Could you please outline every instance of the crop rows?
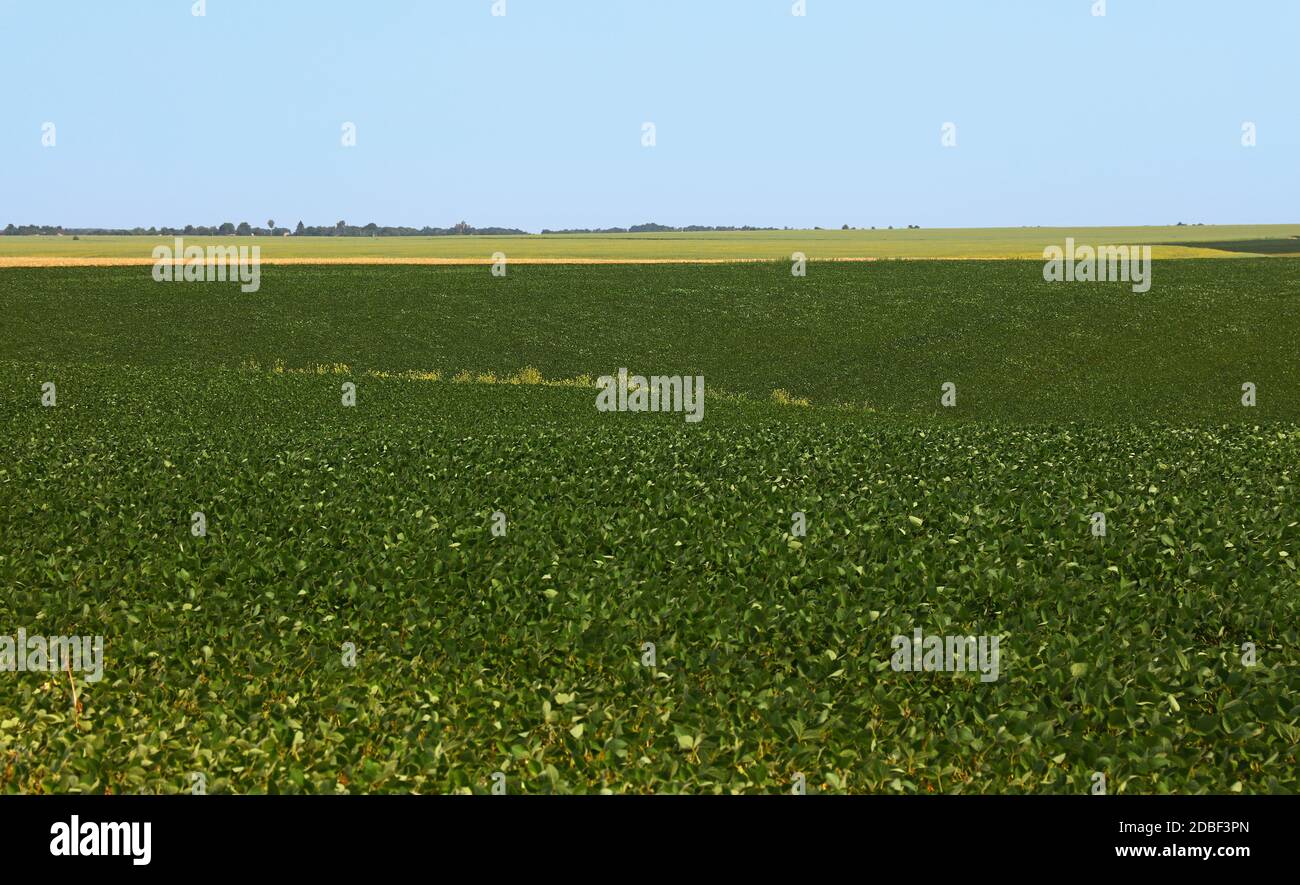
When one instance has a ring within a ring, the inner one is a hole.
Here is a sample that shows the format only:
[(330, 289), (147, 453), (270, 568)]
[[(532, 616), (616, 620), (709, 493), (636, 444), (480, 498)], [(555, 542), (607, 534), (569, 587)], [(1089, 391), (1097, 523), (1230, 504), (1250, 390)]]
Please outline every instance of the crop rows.
[[(511, 792), (779, 792), (804, 773), (810, 792), (1088, 792), (1093, 772), (1105, 772), (1110, 791), (1295, 791), (1300, 732), (1296, 490), (1300, 431), (1290, 424), (1086, 425), (884, 417), (854, 410), (719, 399), (699, 426), (675, 416), (598, 414), (590, 390), (359, 377), (356, 408), (339, 406), (339, 377), (258, 370), (9, 364), (1, 370), (0, 624), (105, 637), (105, 677), (72, 693), (66, 674), (7, 674), (0, 682), (0, 786), (9, 791), (186, 791), (198, 771), (212, 791), (486, 791), (501, 771)], [(894, 672), (889, 638), (915, 630), (1001, 636), (1001, 675)], [(42, 409), (36, 392), (51, 372), (59, 377), (59, 406)], [(1092, 536), (1089, 514), (1107, 513), (1107, 536)], [(207, 537), (190, 534), (194, 510), (207, 514)], [(793, 511), (806, 513), (807, 536), (791, 535)], [(1256, 666), (1242, 664), (1244, 642), (1257, 647)], [(507, 519), (504, 537), (490, 531), (496, 511)], [(355, 667), (342, 662), (343, 643), (355, 645)]]

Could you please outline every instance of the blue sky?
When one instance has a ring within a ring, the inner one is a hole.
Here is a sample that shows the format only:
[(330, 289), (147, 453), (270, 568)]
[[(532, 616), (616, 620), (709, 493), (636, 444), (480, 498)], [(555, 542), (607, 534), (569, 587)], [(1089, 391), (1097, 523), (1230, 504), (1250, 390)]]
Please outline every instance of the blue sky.
[[(491, 15), (492, 0), (208, 0), (204, 18), (191, 15), (192, 0), (0, 0), (0, 222), (116, 227), (250, 222), (450, 225), (458, 221), (529, 229), (662, 223), (793, 226), (979, 226), (1298, 222), (1300, 212), (1300, 2), (1285, 0), (1108, 0), (1105, 17), (1092, 16), (1092, 0), (808, 0), (806, 17), (791, 15), (792, 0), (507, 0), (505, 17)], [(340, 146), (343, 122), (356, 124), (357, 146)], [(1243, 122), (1257, 126), (1257, 147), (1241, 146)], [(945, 122), (956, 123), (956, 148), (940, 144)], [(656, 146), (641, 146), (644, 122), (656, 124)], [(55, 123), (56, 146), (41, 146), (43, 123)]]

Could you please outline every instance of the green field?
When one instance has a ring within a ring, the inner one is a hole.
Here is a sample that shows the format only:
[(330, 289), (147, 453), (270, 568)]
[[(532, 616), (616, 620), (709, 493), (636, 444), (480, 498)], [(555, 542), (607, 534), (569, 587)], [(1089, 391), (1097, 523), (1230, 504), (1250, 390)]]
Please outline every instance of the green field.
[[(949, 380), (958, 386), (957, 407), (943, 415), (983, 419), (1232, 420), (1271, 418), (1300, 420), (1300, 387), (1292, 351), (1300, 331), (1300, 260), (1277, 258), (1226, 262), (1174, 261), (1157, 263), (1151, 292), (1138, 296), (1124, 283), (1080, 285), (1043, 282), (1041, 262), (926, 262), (813, 265), (806, 278), (791, 277), (787, 264), (521, 267), (501, 279), (475, 267), (270, 267), (263, 270), (261, 292), (246, 295), (223, 284), (158, 284), (146, 268), (11, 269), (3, 271), (6, 358), (23, 362), (113, 364), (304, 369), (341, 363), (356, 371), (514, 374), (529, 366), (551, 381), (600, 376), (627, 365), (632, 371), (704, 374), (710, 389), (767, 400), (777, 388), (817, 405), (849, 404), (882, 413), (922, 416), (940, 415), (940, 386)], [(1257, 384), (1260, 404), (1247, 414), (1238, 402), (1244, 381)]]
[[(1086, 228), (1059, 228), (840, 230), (562, 235), (362, 238), (266, 237), (186, 238), (187, 244), (259, 245), (264, 259), (399, 260), (436, 259), (488, 260), (498, 250), (512, 259), (663, 260), (788, 259), (797, 250), (812, 258), (1041, 258), (1045, 245), (1062, 245), (1068, 236), (1087, 245), (1151, 245), (1156, 258), (1219, 257), (1259, 254), (1300, 254), (1300, 225), (1217, 225)], [(155, 244), (172, 244), (173, 237), (117, 236), (58, 237), (0, 236), (0, 262), (17, 257), (148, 259)]]
[[(0, 790), (185, 792), (198, 771), (212, 792), (487, 791), (499, 770), (512, 792), (787, 792), (800, 772), (813, 792), (1087, 792), (1102, 771), (1110, 792), (1297, 792), (1300, 733), (1300, 524), (1299, 259), (1246, 257), (1235, 261), (1159, 261), (1145, 296), (1122, 284), (1045, 284), (1041, 261), (815, 264), (798, 280), (786, 264), (516, 267), (503, 280), (478, 267), (266, 267), (256, 295), (225, 284), (154, 284), (146, 268), (0, 269), (0, 581), (0, 630), (105, 636), (104, 679), (94, 684), (62, 674), (5, 674), (0, 680)], [(621, 368), (706, 377), (706, 416), (598, 413), (592, 378)], [(895, 672), (890, 637), (914, 631), (1000, 637), (1001, 675)], [(57, 384), (57, 406), (41, 407), (42, 383)], [(956, 384), (957, 406), (940, 406), (940, 385)], [(1242, 407), (1242, 383), (1257, 384), (1258, 405)], [(207, 536), (190, 534), (192, 512), (206, 514)], [(807, 536), (792, 535), (793, 512), (806, 513)], [(357, 384), (355, 408), (339, 401), (345, 382)], [(1089, 531), (1094, 512), (1107, 514), (1104, 538)], [(356, 667), (342, 664), (343, 643), (356, 645)], [(494, 511), (506, 514), (506, 535), (492, 534)], [(1242, 644), (1255, 644), (1256, 665), (1242, 664)]]

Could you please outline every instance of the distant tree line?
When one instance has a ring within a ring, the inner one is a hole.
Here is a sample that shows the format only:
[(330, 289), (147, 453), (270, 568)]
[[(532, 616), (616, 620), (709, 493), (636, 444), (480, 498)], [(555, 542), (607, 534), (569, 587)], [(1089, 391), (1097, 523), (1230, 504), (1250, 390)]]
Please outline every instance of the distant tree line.
[(137, 227), (129, 229), (87, 228), (70, 228), (59, 225), (6, 225), (0, 235), (131, 235), (154, 236), (272, 236), (358, 237), (489, 235), (524, 235), (528, 232), (519, 229), (496, 227), (476, 228), (463, 221), (451, 228), (380, 226), (372, 222), (363, 226), (350, 225), (341, 220), (332, 226), (307, 226), (301, 221), (293, 228), (277, 226), (273, 220), (268, 220), (265, 227), (252, 226), (247, 222), (234, 223), (228, 222), (213, 226), (187, 225), (182, 228), (172, 227)]
[(693, 225), (682, 227), (676, 227), (650, 223), (631, 226), (627, 228), (614, 227), (601, 229), (562, 229), (558, 230), (542, 229), (541, 234), (607, 234), (630, 233), (663, 232), (717, 232), (740, 231), (764, 231), (781, 230), (775, 227), (733, 226), (713, 226)]
[[(268, 220), (265, 227), (253, 226), (246, 222), (235, 223), (227, 222), (215, 226), (187, 225), (182, 228), (170, 227), (137, 227), (129, 229), (80, 228), (46, 225), (6, 225), (0, 235), (22, 236), (39, 235), (236, 236), (297, 236), (326, 237), (475, 236), (528, 235), (527, 231), (512, 228), (492, 227), (476, 228), (463, 221), (450, 228), (391, 226), (380, 226), (372, 222), (363, 226), (350, 225), (341, 220), (330, 226), (307, 226), (300, 220), (294, 228), (277, 226), (274, 220)], [(678, 227), (649, 223), (626, 227), (557, 229), (542, 229), (541, 234), (598, 234), (767, 231), (791, 230), (791, 227), (723, 226), (693, 225)], [(919, 225), (908, 225), (908, 229), (919, 229)], [(855, 229), (846, 224), (842, 230)]]

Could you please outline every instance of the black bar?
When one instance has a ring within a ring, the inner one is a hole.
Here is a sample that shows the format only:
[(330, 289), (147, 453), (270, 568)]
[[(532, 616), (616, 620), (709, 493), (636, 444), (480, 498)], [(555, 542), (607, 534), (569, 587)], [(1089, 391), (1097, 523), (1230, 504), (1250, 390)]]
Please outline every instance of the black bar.
[[(218, 872), (257, 869), (333, 875), (350, 870), (372, 872), (391, 863), (482, 863), (483, 869), (564, 870), (565, 859), (584, 870), (593, 859), (641, 862), (647, 874), (666, 875), (693, 854), (706, 864), (823, 869), (847, 861), (865, 870), (880, 861), (921, 861), (927, 868), (1041, 869), (1045, 862), (1060, 870), (1102, 861), (1158, 867), (1160, 862), (1213, 864), (1206, 869), (1228, 870), (1245, 861), (1287, 862), (1294, 859), (1295, 796), (930, 796), (683, 796), (603, 797), (523, 796), (216, 796), (9, 796), (0, 799), (6, 861), (57, 869), (69, 865), (126, 872)], [(53, 855), (59, 824), (71, 827), (73, 814), (84, 837), (86, 823), (149, 822), (149, 864), (134, 864), (130, 844), (117, 856)], [(1119, 856), (1130, 849), (1155, 852), (1153, 857)]]

